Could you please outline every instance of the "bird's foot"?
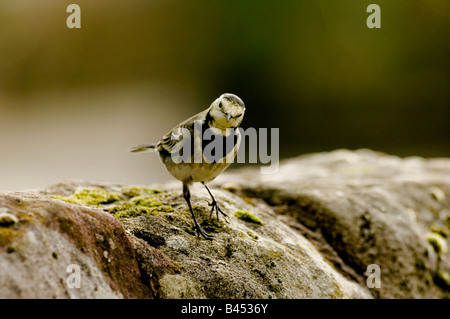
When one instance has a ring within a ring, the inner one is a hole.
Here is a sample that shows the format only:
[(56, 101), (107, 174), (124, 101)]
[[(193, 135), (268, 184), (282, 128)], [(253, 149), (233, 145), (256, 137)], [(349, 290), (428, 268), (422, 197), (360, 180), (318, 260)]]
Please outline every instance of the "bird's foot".
[(200, 226), (200, 225), (197, 224), (193, 226), (196, 230), (198, 238), (200, 235), (206, 240), (213, 240), (213, 237), (205, 232)]
[(211, 217), (215, 209), (216, 213), (216, 217), (218, 221), (219, 219), (219, 212), (224, 216), (224, 220), (228, 222), (228, 215), (222, 211), (218, 204), (214, 199), (211, 203), (209, 202), (208, 201), (208, 205), (212, 207), (210, 214), (210, 218)]

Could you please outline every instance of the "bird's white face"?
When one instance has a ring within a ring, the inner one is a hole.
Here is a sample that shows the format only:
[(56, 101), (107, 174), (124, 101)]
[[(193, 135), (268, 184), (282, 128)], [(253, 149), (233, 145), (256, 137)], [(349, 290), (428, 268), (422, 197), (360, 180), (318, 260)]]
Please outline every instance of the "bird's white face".
[(240, 98), (233, 94), (225, 93), (213, 102), (210, 108), (210, 114), (214, 120), (215, 124), (218, 128), (224, 129), (229, 128), (234, 128), (238, 127), (241, 123), (243, 119), (245, 111), (245, 106), (243, 102)]

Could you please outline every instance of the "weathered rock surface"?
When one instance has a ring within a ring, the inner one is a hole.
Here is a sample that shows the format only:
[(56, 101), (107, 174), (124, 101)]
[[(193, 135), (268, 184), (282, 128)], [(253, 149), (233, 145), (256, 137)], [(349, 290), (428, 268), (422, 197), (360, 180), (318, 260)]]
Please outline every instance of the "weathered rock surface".
[(326, 259), (349, 278), (365, 286), (367, 265), (377, 264), (381, 271), (381, 288), (370, 290), (375, 297), (388, 298), (435, 298), (448, 297), (450, 285), (450, 259), (447, 250), (450, 227), (450, 159), (400, 158), (366, 150), (351, 151), (339, 150), (333, 152), (307, 155), (283, 161), (278, 173), (273, 175), (261, 175), (257, 169), (237, 170), (219, 178), (218, 185), (233, 190), (238, 194), (266, 202), (286, 224), (297, 230), (315, 245)]
[[(343, 151), (307, 155), (283, 161), (276, 175), (260, 175), (258, 168), (246, 168), (228, 172), (217, 179), (212, 190), (228, 217), (226, 221), (210, 217), (209, 196), (200, 186), (191, 191), (196, 215), (203, 228), (215, 237), (212, 242), (195, 237), (190, 214), (182, 196), (180, 182), (145, 187), (76, 181), (54, 184), (40, 190), (24, 192), (0, 192), (0, 298), (374, 298), (441, 298), (450, 295), (450, 258), (447, 250), (450, 221), (450, 159), (399, 158), (366, 150)], [(377, 264), (381, 272), (379, 278), (380, 288), (367, 288), (367, 266)], [(75, 275), (79, 275), (80, 288), (71, 286)]]

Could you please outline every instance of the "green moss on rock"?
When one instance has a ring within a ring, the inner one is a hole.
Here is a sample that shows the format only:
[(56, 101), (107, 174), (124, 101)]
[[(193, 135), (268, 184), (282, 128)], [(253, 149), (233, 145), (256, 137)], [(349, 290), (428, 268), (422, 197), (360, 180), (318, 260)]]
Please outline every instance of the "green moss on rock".
[(139, 197), (135, 201), (134, 199), (130, 201), (119, 204), (112, 207), (104, 208), (104, 211), (111, 213), (114, 217), (119, 218), (127, 218), (136, 217), (142, 215), (151, 214), (155, 215), (164, 212), (169, 212), (173, 211), (173, 208), (169, 206), (166, 206), (156, 198)]
[(103, 209), (107, 212), (111, 213), (113, 215), (117, 218), (125, 218), (136, 217), (142, 215), (147, 214), (151, 212), (151, 208), (134, 205), (131, 203), (127, 202), (108, 208)]
[(16, 231), (11, 228), (7, 228), (1, 227), (0, 230), (0, 247), (3, 247), (9, 245), (13, 240), (16, 234)]
[(141, 196), (145, 196), (157, 194), (161, 192), (161, 191), (157, 189), (153, 189), (145, 187), (131, 186), (127, 187), (126, 187), (122, 190), (122, 194), (130, 198)]
[(161, 206), (160, 206), (156, 209), (160, 212), (172, 212), (174, 211), (173, 207), (165, 205)]
[(258, 217), (247, 211), (239, 210), (234, 213), (235, 217), (244, 221), (245, 221), (257, 224), (263, 225), (263, 222)]
[(92, 205), (97, 206), (97, 205), (113, 203), (122, 199), (121, 195), (117, 193), (109, 193), (103, 189), (99, 188), (79, 188), (75, 193), (71, 195), (66, 197), (62, 196), (51, 196), (53, 198), (80, 205)]
[[(91, 205), (95, 206), (108, 205), (102, 209), (118, 218), (136, 217), (145, 214), (157, 214), (161, 212), (169, 212), (174, 211), (172, 207), (164, 205), (156, 195), (161, 192), (160, 190), (142, 187), (134, 187), (125, 187), (121, 193), (108, 192), (101, 188), (81, 188), (77, 190), (71, 196), (51, 196), (53, 198), (80, 205)], [(61, 225), (63, 231), (67, 232), (68, 228), (63, 222)]]
[(66, 217), (62, 217), (59, 219), (59, 223), (61, 232), (71, 235), (73, 234), (73, 223), (71, 219)]
[(164, 205), (163, 204), (159, 199), (155, 197), (143, 196), (140, 196), (132, 198), (131, 203), (132, 203), (138, 206), (149, 207), (149, 208), (156, 207)]

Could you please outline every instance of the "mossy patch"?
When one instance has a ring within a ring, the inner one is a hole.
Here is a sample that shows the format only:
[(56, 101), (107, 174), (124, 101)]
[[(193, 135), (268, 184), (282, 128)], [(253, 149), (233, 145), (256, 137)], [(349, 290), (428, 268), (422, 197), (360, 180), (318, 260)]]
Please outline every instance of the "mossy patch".
[(132, 198), (131, 203), (132, 203), (138, 206), (142, 206), (151, 208), (154, 207), (162, 206), (163, 204), (159, 199), (155, 197), (143, 196), (140, 196)]
[(155, 208), (159, 206), (154, 207), (150, 207), (137, 205), (127, 202), (109, 208), (105, 208), (104, 211), (111, 213), (114, 217), (119, 218), (127, 218), (136, 217), (141, 215), (152, 214), (157, 214), (160, 212)]
[[(160, 193), (160, 190), (143, 187), (132, 186), (123, 188), (121, 193), (113, 192), (108, 192), (104, 189), (97, 187), (77, 189), (72, 195), (64, 197), (65, 196), (51, 196), (53, 198), (76, 204), (97, 206), (106, 205), (103, 209), (118, 218), (136, 217), (145, 214), (157, 214), (161, 212), (169, 212), (174, 211), (172, 207), (164, 205), (156, 194)], [(67, 233), (69, 225), (61, 224), (62, 230)]]
[(239, 210), (234, 213), (235, 217), (244, 221), (253, 223), (263, 225), (263, 222), (258, 217), (247, 211)]
[(161, 192), (160, 190), (143, 187), (133, 186), (129, 186), (131, 187), (126, 187), (122, 190), (122, 194), (130, 198), (141, 196), (147, 196), (157, 194)]
[(113, 203), (122, 199), (121, 195), (117, 193), (109, 193), (105, 190), (100, 188), (81, 188), (76, 190), (74, 194), (66, 197), (62, 196), (51, 196), (53, 198), (80, 205), (90, 205), (97, 206), (103, 204), (108, 204)]
[(65, 217), (61, 217), (59, 220), (59, 223), (61, 232), (71, 235), (73, 234), (73, 221), (69, 218)]
[(155, 197), (145, 196), (133, 197), (130, 201), (109, 207), (104, 209), (105, 211), (110, 213), (117, 218), (125, 218), (136, 217), (142, 215), (151, 214), (155, 215), (164, 212), (172, 212), (173, 208), (169, 206), (164, 205), (159, 199)]
[(109, 208), (105, 208), (104, 211), (105, 211), (112, 214), (113, 216), (117, 218), (121, 218), (136, 217), (140, 215), (145, 214), (148, 212), (145, 208), (141, 209), (130, 203), (126, 202)]
[(156, 209), (160, 212), (174, 212), (174, 211), (173, 207), (165, 205), (161, 206), (160, 206)]
[(9, 245), (13, 240), (17, 232), (11, 228), (5, 228), (1, 227), (0, 230), (0, 247), (3, 247)]

